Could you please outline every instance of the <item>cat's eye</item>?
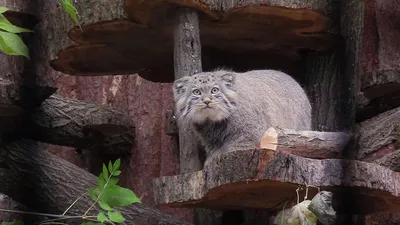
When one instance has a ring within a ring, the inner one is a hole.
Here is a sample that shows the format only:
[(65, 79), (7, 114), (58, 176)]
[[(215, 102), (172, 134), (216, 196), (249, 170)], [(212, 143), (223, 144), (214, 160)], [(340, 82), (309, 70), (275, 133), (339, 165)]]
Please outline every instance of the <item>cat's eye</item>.
[(216, 94), (219, 90), (219, 88), (215, 87), (211, 89), (211, 94)]
[(201, 93), (199, 89), (195, 89), (191, 92), (195, 95), (201, 95)]

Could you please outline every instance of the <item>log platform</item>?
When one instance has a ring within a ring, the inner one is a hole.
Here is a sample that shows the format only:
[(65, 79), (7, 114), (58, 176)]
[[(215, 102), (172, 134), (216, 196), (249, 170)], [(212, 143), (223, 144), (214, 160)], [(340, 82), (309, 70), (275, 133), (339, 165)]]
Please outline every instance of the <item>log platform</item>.
[[(329, 4), (327, 0), (293, 2), (292, 0), (278, 1), (243, 3), (237, 2), (227, 5), (221, 1), (197, 1), (155, 0), (151, 1), (133, 0), (126, 0), (123, 6), (129, 18), (124, 18), (118, 13), (112, 18), (106, 21), (85, 21), (82, 33), (79, 27), (75, 27), (69, 31), (69, 37), (78, 44), (63, 49), (58, 53), (57, 58), (51, 61), (51, 65), (55, 70), (72, 75), (83, 76), (93, 76), (137, 73), (142, 77), (154, 82), (170, 82), (174, 81), (173, 54), (173, 30), (174, 22), (171, 15), (176, 7), (194, 8), (200, 12), (199, 23), (202, 46), (203, 69), (207, 70), (220, 66), (213, 58), (226, 59), (223, 64), (237, 70), (249, 68), (267, 68), (277, 69), (301, 61), (300, 49), (309, 49), (317, 51), (323, 51), (331, 48), (335, 41), (335, 35), (326, 32), (333, 22), (327, 15)], [(287, 65), (282, 65), (283, 60)]]
[[(346, 195), (346, 198), (335, 198), (334, 209), (338, 212), (351, 212), (355, 214), (367, 214), (400, 210), (400, 174), (382, 166), (372, 163), (336, 158), (332, 158), (332, 152), (340, 152), (349, 140), (347, 134), (330, 132), (310, 132), (320, 138), (310, 138), (306, 141), (305, 135), (297, 134), (283, 130), (277, 131), (270, 129), (264, 136), (261, 144), (264, 148), (234, 151), (222, 154), (207, 161), (202, 171), (153, 179), (153, 188), (157, 204), (179, 207), (193, 207), (227, 209), (262, 208), (269, 209), (283, 207), (287, 201), (296, 199), (296, 187), (307, 184), (319, 187), (323, 190), (333, 191), (335, 195)], [(307, 145), (316, 152), (318, 144), (322, 144), (320, 154), (305, 158), (304, 149)], [(329, 136), (328, 143), (323, 147), (323, 141), (325, 136)], [(310, 191), (309, 200), (315, 195), (317, 191)], [(286, 147), (291, 142), (291, 148)], [(284, 133), (292, 133), (288, 136)]]

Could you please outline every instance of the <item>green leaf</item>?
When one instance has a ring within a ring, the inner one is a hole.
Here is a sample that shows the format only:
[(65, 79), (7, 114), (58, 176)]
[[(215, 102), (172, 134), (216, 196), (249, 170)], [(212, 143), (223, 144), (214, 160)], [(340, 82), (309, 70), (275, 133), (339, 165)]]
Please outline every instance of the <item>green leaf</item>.
[(85, 222), (81, 223), (81, 225), (101, 225), (104, 223), (90, 222)]
[(122, 160), (118, 159), (114, 162), (113, 169), (116, 171), (119, 169), (121, 161)]
[(111, 162), (112, 161), (109, 161), (108, 168), (109, 172), (112, 173), (113, 171), (113, 166)]
[(113, 186), (117, 184), (119, 180), (118, 178), (110, 178), (110, 179), (107, 186)]
[(102, 223), (107, 220), (107, 216), (102, 212), (100, 212), (97, 216), (97, 220)]
[(108, 212), (108, 215), (111, 221), (117, 223), (122, 223), (126, 220), (125, 219), (119, 211), (114, 211), (116, 212)]
[(0, 31), (0, 51), (4, 52), (5, 54), (12, 55), (18, 55), (27, 57), (29, 60), (29, 51), (27, 47), (19, 36), (15, 34), (6, 32)]
[(78, 13), (77, 10), (72, 4), (71, 0), (60, 0), (60, 2), (62, 6), (64, 9), (64, 11), (68, 13), (75, 23), (79, 25), (79, 22), (77, 17)]
[(0, 14), (0, 29), (6, 31), (7, 31), (11, 33), (15, 33), (30, 32), (34, 32), (31, 30), (19, 27), (14, 25), (9, 21), (7, 19), (4, 15)]
[(96, 190), (92, 188), (91, 187), (88, 191), (89, 195), (91, 200), (95, 201), (96, 200), (98, 195), (96, 194)]
[(112, 175), (115, 176), (117, 176), (121, 174), (121, 171), (119, 170), (115, 170), (117, 171), (114, 171)]
[(100, 200), (105, 203), (112, 207), (117, 206), (126, 206), (130, 205), (134, 203), (141, 203), (140, 199), (130, 190), (119, 186), (108, 186), (103, 190), (103, 194), (100, 196)]
[(99, 190), (102, 190), (104, 188), (105, 184), (105, 180), (103, 178), (102, 173), (101, 173), (98, 178), (98, 186)]
[(106, 180), (108, 180), (108, 175), (109, 177), (108, 171), (105, 165), (106, 164), (103, 164), (102, 175), (103, 173), (104, 180), (108, 181)]
[(2, 14), (7, 11), (8, 11), (8, 8), (4, 7), (0, 7), (0, 14)]
[(98, 203), (100, 207), (104, 210), (109, 211), (113, 210), (112, 209), (108, 204), (102, 201), (99, 201)]

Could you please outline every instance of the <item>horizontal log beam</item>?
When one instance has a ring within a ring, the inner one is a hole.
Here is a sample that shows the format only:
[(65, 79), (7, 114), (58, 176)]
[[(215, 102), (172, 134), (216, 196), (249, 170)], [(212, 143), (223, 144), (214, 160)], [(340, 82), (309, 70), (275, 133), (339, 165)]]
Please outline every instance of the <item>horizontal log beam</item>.
[[(80, 196), (84, 193), (91, 187), (95, 187), (97, 183), (97, 178), (88, 172), (74, 165), (51, 154), (45, 149), (45, 145), (32, 141), (24, 140), (10, 143), (0, 148), (0, 152), (7, 152), (6, 167), (9, 169), (2, 169), (3, 173), (0, 173), (0, 191), (26, 206), (41, 212), (60, 214), (72, 204), (76, 198)], [(120, 210), (126, 219), (126, 224), (149, 225), (172, 225), (189, 224), (162, 212), (139, 204), (134, 204), (130, 206), (121, 208)], [(75, 215), (83, 215), (87, 209), (91, 206), (92, 202), (86, 195), (72, 207), (68, 214)], [(99, 208), (96, 207), (92, 214), (97, 215)]]
[(342, 132), (328, 132), (306, 131), (298, 131), (290, 129), (284, 129), (274, 128), (270, 127), (263, 135), (260, 144), (260, 148), (286, 152), (296, 155), (308, 158), (320, 159), (337, 158), (341, 158), (343, 150), (349, 141), (350, 135)]
[(20, 86), (10, 81), (0, 78), (0, 133), (8, 134), (12, 137), (22, 137), (52, 144), (85, 149), (96, 149), (105, 153), (112, 154), (122, 154), (130, 152), (134, 138), (134, 124), (130, 117), (120, 110), (87, 102), (66, 98), (56, 95), (52, 95), (57, 89), (46, 86)]
[(376, 160), (390, 153), (394, 152), (397, 148), (397, 141), (400, 137), (400, 107), (399, 107), (380, 114), (374, 117), (357, 124), (355, 131), (354, 142), (354, 147), (358, 150), (354, 152), (356, 152), (355, 159), (367, 161), (371, 162)]
[(21, 136), (27, 138), (52, 144), (72, 147), (86, 149), (94, 149), (110, 154), (121, 154), (130, 153), (134, 139), (134, 123), (125, 113), (119, 110), (108, 107), (95, 104), (72, 99), (64, 98), (60, 96), (53, 95), (34, 111), (26, 127), (20, 130)]

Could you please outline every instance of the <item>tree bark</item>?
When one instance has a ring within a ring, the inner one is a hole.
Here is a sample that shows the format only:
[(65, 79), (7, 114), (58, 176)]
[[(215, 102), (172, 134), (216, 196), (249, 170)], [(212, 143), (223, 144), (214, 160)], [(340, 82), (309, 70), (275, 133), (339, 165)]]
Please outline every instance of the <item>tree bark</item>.
[[(191, 76), (202, 71), (200, 34), (199, 29), (199, 20), (197, 12), (194, 9), (180, 8), (176, 11), (175, 19), (174, 36), (174, 64), (175, 80), (186, 76)], [(178, 124), (179, 134), (180, 162), (180, 169), (181, 173), (186, 173), (201, 170), (202, 164), (200, 157), (201, 146), (198, 139), (195, 135), (192, 129), (180, 129)], [(196, 224), (206, 225), (219, 224), (220, 212), (212, 212), (206, 209), (196, 209), (194, 219)]]
[[(97, 178), (88, 172), (80, 168), (53, 155), (44, 149), (42, 145), (35, 142), (24, 140), (10, 143), (0, 148), (0, 151), (7, 152), (7, 165), (2, 165), (8, 169), (2, 169), (0, 191), (5, 194), (31, 208), (40, 212), (59, 214), (69, 207), (74, 201), (77, 198), (88, 190), (88, 188), (95, 187), (97, 183)], [(152, 209), (139, 204), (135, 204), (120, 209), (126, 219), (126, 224), (155, 225), (166, 225), (191, 224), (180, 221), (173, 217), (158, 210)], [(72, 207), (68, 214), (72, 215), (83, 215), (93, 202), (86, 195)], [(92, 214), (96, 216), (99, 209), (100, 208), (96, 207)]]
[[(255, 149), (253, 150), (242, 150), (225, 153), (210, 160), (201, 171), (155, 179), (154, 184), (155, 196), (158, 203), (172, 205), (179, 207), (204, 207), (226, 209), (256, 208), (273, 209), (282, 209), (287, 200), (295, 200), (298, 185), (311, 185), (319, 187), (323, 190), (334, 191), (334, 210), (339, 213), (365, 214), (399, 210), (400, 201), (398, 197), (399, 193), (396, 188), (399, 183), (399, 173), (390, 170), (376, 164), (352, 160), (334, 159), (326, 159), (318, 160), (305, 158), (282, 152), (277, 152), (270, 150)], [(311, 199), (318, 191), (310, 187), (308, 198)], [(340, 197), (344, 193), (349, 193), (346, 199)], [(300, 192), (302, 198), (305, 192)]]
[[(395, 159), (398, 149), (398, 141), (400, 137), (400, 107), (398, 107), (362, 122), (356, 126), (355, 145), (352, 147), (358, 150), (355, 156), (356, 159), (370, 162), (378, 160), (382, 165), (386, 165), (386, 160), (389, 160), (387, 165), (391, 168), (395, 168), (399, 166), (393, 165), (393, 156)], [(383, 156), (390, 153), (390, 155), (386, 157)]]
[(344, 149), (348, 142), (350, 135), (345, 133), (306, 131), (298, 131), (287, 129), (276, 129), (271, 127), (263, 134), (260, 144), (260, 148), (268, 149), (276, 151), (281, 151), (308, 158), (320, 159), (341, 158), (343, 149)]
[(125, 154), (130, 152), (133, 144), (135, 130), (133, 122), (125, 113), (119, 110), (86, 102), (61, 97), (61, 96), (54, 95), (44, 102), (41, 107), (34, 111), (30, 118), (28, 125), (20, 130), (20, 135), (27, 138), (47, 143), (85, 149), (95, 149), (110, 154)]

